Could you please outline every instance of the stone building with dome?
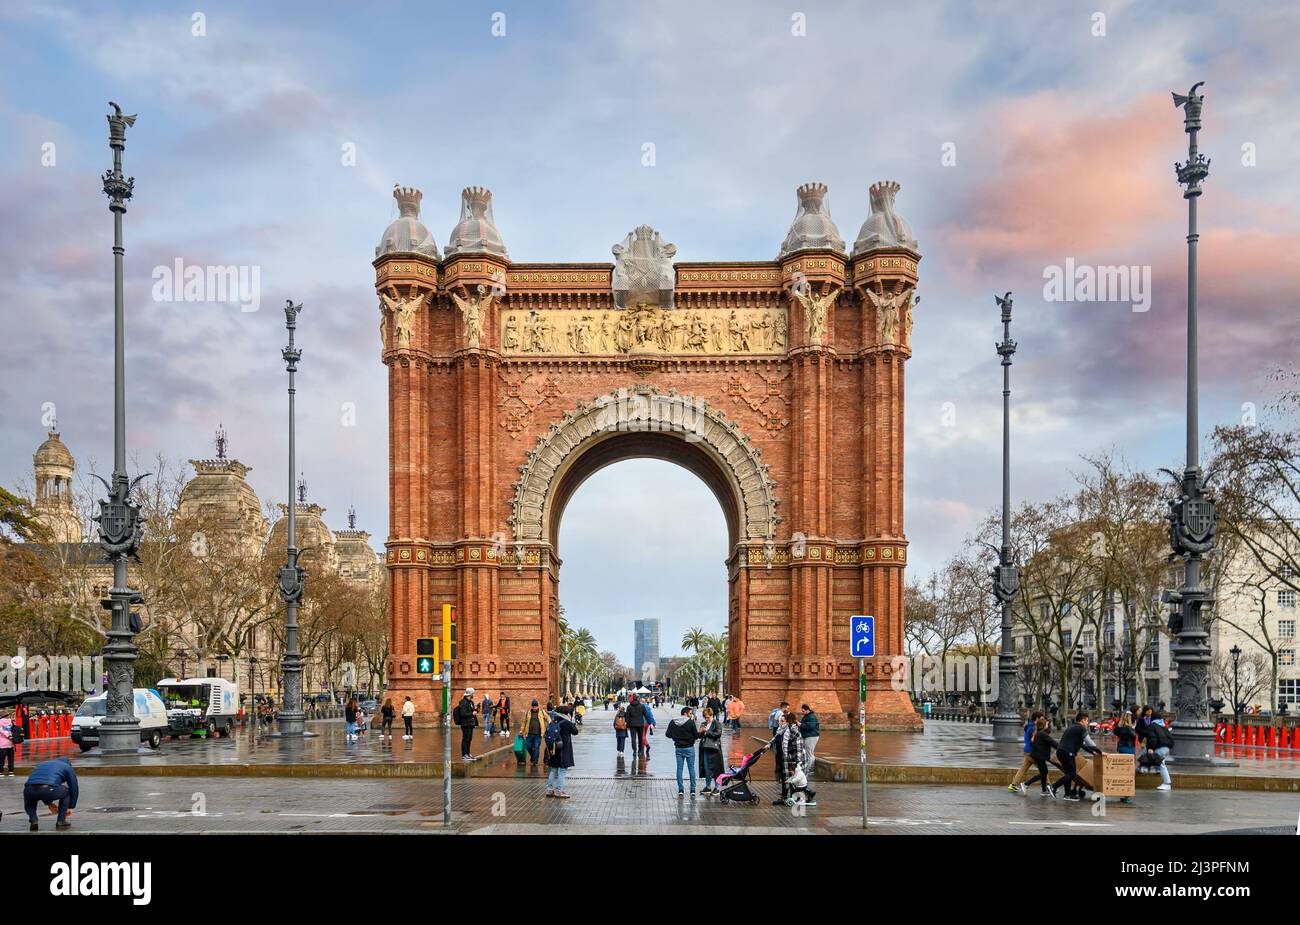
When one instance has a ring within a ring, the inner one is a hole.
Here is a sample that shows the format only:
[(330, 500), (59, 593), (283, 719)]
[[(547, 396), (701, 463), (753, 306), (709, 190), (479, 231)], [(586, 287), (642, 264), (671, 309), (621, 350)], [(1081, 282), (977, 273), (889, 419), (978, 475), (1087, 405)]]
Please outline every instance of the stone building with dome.
[(81, 544), (84, 538), (81, 520), (74, 508), (72, 481), (76, 462), (56, 430), (50, 430), (47, 438), (38, 448), (33, 457), (35, 484), (35, 497), (33, 501), (34, 519), (49, 531), (51, 542), (59, 544)]
[[(188, 460), (195, 472), (177, 494), (176, 521), (202, 525), (202, 544), (227, 568), (245, 556), (251, 564), (284, 559), (287, 525), (283, 516), (269, 526), (259, 497), (247, 480), (251, 468), (228, 454), (225, 430), (217, 430), (214, 457)], [(51, 538), (40, 545), (57, 562), (65, 594), (74, 594), (84, 602), (105, 596), (112, 579), (111, 567), (104, 561), (93, 529), (85, 528), (71, 488), (76, 459), (53, 429), (34, 455), (35, 496), (33, 500), (34, 519), (48, 530)], [(283, 607), (276, 602), (265, 621), (259, 620), (237, 660), (217, 650), (194, 621), (159, 612), (155, 602), (151, 617), (166, 621), (170, 633), (169, 646), (173, 670), (183, 676), (221, 676), (247, 686), (249, 677), (256, 674), (256, 693), (276, 693), (280, 654), (276, 635), (261, 624), (283, 622)], [(378, 588), (385, 578), (381, 555), (369, 546), (370, 533), (357, 528), (355, 511), (349, 511), (348, 527), (335, 535), (323, 521), (324, 507), (307, 501), (305, 483), (300, 483), (296, 506), (296, 541), (309, 571), (325, 568), (347, 579)], [(306, 676), (315, 682), (312, 689), (320, 690), (319, 668), (307, 659)], [(193, 550), (194, 536), (186, 537)]]

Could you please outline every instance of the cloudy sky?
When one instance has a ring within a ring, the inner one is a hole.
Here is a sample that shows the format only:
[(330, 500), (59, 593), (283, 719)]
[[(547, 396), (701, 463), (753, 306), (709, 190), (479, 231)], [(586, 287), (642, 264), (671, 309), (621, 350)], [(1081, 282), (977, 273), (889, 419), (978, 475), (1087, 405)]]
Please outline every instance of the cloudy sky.
[[(1203, 146), (1214, 162), (1202, 208), (1202, 426), (1239, 419), (1250, 402), (1266, 417), (1271, 368), (1295, 363), (1300, 274), (1300, 127), (1294, 45), (1300, 10), (1286, 5), (1111, 3), (738, 3), (546, 4), (491, 1), (485, 4), (218, 3), (195, 13), (171, 3), (0, 3), (0, 170), (7, 193), (0, 238), (4, 323), (0, 388), (0, 480), (11, 486), (27, 475), (50, 408), (81, 467), (111, 465), (111, 224), (98, 175), (111, 164), (103, 118), (109, 98), (140, 114), (126, 156), (138, 190), (126, 219), (130, 446), (142, 458), (206, 455), (219, 420), (262, 499), (283, 499), (283, 299), (304, 301), (300, 455), (312, 493), (336, 528), (350, 503), (381, 544), (386, 522), (386, 382), (376, 356), (371, 254), (394, 209), (394, 181), (424, 189), (423, 217), (443, 245), (466, 184), (491, 187), (498, 224), (515, 261), (609, 260), (609, 247), (642, 221), (658, 227), (686, 261), (772, 258), (793, 216), (796, 185), (820, 179), (843, 237), (851, 242), (868, 211), (867, 186), (886, 177), (902, 182), (897, 208), (914, 226), (924, 257), (907, 400), (907, 525), (915, 573), (939, 565), (996, 499), (1000, 459), (996, 292), (1016, 292), (1015, 494), (1043, 496), (1068, 486), (1080, 453), (1114, 446), (1138, 466), (1180, 463), (1186, 211), (1171, 169), (1187, 143), (1168, 92), (1207, 80)], [(724, 627), (725, 526), (708, 489), (668, 463), (626, 462), (595, 475), (573, 500), (563, 526), (566, 610), (630, 662), (633, 616), (660, 616), (667, 655), (686, 626)], [(155, 301), (150, 273), (175, 262), (259, 267), (262, 306)], [(1150, 305), (1045, 300), (1044, 268), (1074, 264), (1150, 267)], [(655, 144), (655, 166), (643, 166), (644, 143)]]

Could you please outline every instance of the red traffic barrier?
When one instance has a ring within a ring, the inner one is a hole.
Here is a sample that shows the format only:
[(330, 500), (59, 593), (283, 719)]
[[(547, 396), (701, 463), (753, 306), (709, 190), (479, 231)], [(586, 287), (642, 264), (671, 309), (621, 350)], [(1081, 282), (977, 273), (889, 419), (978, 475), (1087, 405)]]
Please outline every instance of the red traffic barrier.
[(62, 730), (61, 735), (64, 737), (69, 737), (71, 732), (72, 722), (72, 714), (69, 713), (62, 716)]
[(1226, 722), (1217, 722), (1215, 726), (1215, 736), (1216, 742), (1222, 744), (1228, 741)]

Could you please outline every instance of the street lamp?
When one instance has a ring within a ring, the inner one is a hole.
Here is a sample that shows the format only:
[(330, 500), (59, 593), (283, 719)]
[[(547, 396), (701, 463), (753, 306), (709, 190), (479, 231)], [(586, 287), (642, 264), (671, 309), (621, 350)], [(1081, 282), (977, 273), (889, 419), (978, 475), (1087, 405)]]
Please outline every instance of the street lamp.
[(296, 498), (294, 476), (296, 469), (295, 434), (295, 395), (294, 376), (302, 351), (294, 346), (296, 317), (303, 307), (287, 299), (285, 310), (288, 345), (281, 351), (289, 375), (288, 460), (289, 492), (287, 511), (287, 561), (279, 572), (279, 590), (286, 607), (286, 645), (282, 661), (283, 682), (282, 689), (282, 706), (278, 719), (278, 736), (299, 737), (304, 735), (305, 716), (303, 711), (302, 684), (303, 661), (298, 649), (297, 612), (305, 590), (305, 571), (298, 563), (295, 529)]
[(1233, 665), (1233, 690), (1232, 694), (1233, 704), (1234, 723), (1239, 722), (1240, 706), (1239, 665), (1239, 661), (1242, 654), (1240, 647), (1235, 644), (1229, 651)]
[(1010, 434), (1009, 411), (1010, 389), (1010, 368), (1017, 345), (1010, 337), (1012, 298), (1010, 290), (1002, 297), (994, 297), (1000, 309), (1004, 333), (1003, 340), (996, 345), (1003, 371), (1003, 434), (1001, 543), (998, 564), (992, 573), (994, 594), (1001, 606), (1001, 637), (998, 672), (999, 682), (992, 736), (994, 741), (1021, 741), (1022, 734), (1018, 701), (1016, 668), (1012, 630), (1012, 606), (1019, 590), (1019, 569), (1012, 564), (1010, 541), (1010, 478), (1009, 474)]
[(134, 666), (139, 652), (132, 639), (139, 628), (137, 617), (131, 612), (131, 605), (143, 603), (143, 595), (128, 587), (128, 558), (134, 556), (140, 543), (143, 521), (138, 505), (129, 498), (132, 488), (144, 475), (131, 482), (126, 474), (123, 243), (123, 216), (133, 192), (134, 177), (124, 177), (121, 166), (127, 128), (135, 123), (136, 115), (123, 115), (120, 106), (110, 102), (113, 112), (108, 115), (110, 148), (113, 152), (113, 168), (103, 174), (102, 181), (114, 219), (114, 461), (111, 486), (101, 478), (109, 496), (101, 502), (96, 518), (103, 555), (113, 565), (113, 584), (101, 605), (111, 612), (111, 626), (103, 653), (107, 677), (107, 712), (100, 726), (100, 745), (102, 754), (134, 754), (140, 746), (139, 722), (134, 713)]
[(1168, 602), (1175, 605), (1169, 628), (1176, 637), (1170, 652), (1177, 668), (1178, 682), (1174, 697), (1175, 719), (1181, 742), (1187, 742), (1189, 747), (1180, 750), (1180, 760), (1212, 758), (1215, 730), (1208, 716), (1208, 687), (1211, 653), (1201, 611), (1212, 602), (1210, 592), (1201, 584), (1201, 559), (1215, 548), (1216, 518), (1214, 502), (1206, 492), (1199, 460), (1196, 286), (1197, 280), (1197, 204), (1202, 191), (1200, 184), (1208, 176), (1209, 160), (1197, 150), (1203, 97), (1196, 92), (1202, 83), (1195, 83), (1187, 95), (1172, 94), (1175, 106), (1184, 110), (1184, 126), (1189, 138), (1188, 161), (1174, 165), (1178, 183), (1186, 188), (1183, 194), (1188, 203), (1186, 441), (1186, 464), (1177, 498), (1170, 502), (1171, 545), (1175, 556), (1184, 559), (1184, 580), (1181, 589), (1168, 595)]

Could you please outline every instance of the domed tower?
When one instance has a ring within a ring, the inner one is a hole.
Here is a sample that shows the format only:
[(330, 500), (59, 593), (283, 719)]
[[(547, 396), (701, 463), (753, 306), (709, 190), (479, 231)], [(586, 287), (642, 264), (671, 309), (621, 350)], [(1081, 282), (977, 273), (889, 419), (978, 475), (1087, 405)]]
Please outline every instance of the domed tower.
[(422, 194), (419, 189), (398, 186), (394, 186), (393, 195), (398, 204), (399, 215), (386, 229), (375, 251), (376, 258), (389, 254), (417, 254), (437, 260), (439, 256), (438, 248), (430, 231), (419, 219)]
[(796, 214), (778, 255), (778, 260), (783, 260), (794, 253), (805, 250), (831, 250), (843, 255), (845, 251), (845, 244), (831, 216), (825, 199), (828, 187), (823, 183), (809, 182), (797, 188), (798, 205)]
[(73, 507), (72, 478), (75, 468), (75, 461), (67, 447), (63, 444), (57, 431), (52, 430), (33, 456), (36, 491), (34, 502), (35, 519), (50, 532), (52, 542), (67, 544), (81, 543), (83, 539), (81, 522)]
[[(298, 486), (298, 497), (295, 508), (295, 536), (297, 547), (302, 555), (310, 577), (312, 567), (320, 568), (333, 572), (338, 570), (338, 555), (333, 534), (325, 524), (322, 516), (325, 509), (316, 503), (308, 503), (305, 480), (300, 479)], [(271, 528), (264, 550), (264, 555), (283, 556), (287, 543), (287, 516), (281, 516)], [(286, 505), (277, 505), (281, 511), (287, 513)]]
[(336, 548), (339, 564), (339, 574), (343, 578), (373, 586), (378, 585), (383, 567), (375, 552), (369, 545), (370, 533), (356, 528), (356, 511), (350, 507), (348, 514), (348, 529), (335, 531)]
[(212, 525), (245, 546), (246, 551), (256, 552), (260, 548), (268, 526), (258, 497), (245, 478), (251, 469), (237, 460), (227, 458), (227, 438), (224, 429), (218, 429), (215, 439), (216, 458), (188, 460), (197, 473), (183, 488), (178, 499), (177, 512), (183, 518), (205, 521), (212, 520)]
[(492, 208), (492, 192), (484, 187), (467, 187), (462, 192), (462, 203), (459, 220), (449, 236), (446, 253), (449, 258), (457, 254), (485, 254), (508, 260), (507, 248), (495, 223)]

